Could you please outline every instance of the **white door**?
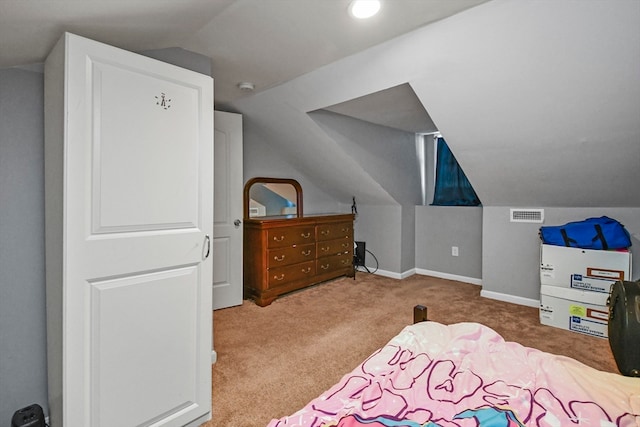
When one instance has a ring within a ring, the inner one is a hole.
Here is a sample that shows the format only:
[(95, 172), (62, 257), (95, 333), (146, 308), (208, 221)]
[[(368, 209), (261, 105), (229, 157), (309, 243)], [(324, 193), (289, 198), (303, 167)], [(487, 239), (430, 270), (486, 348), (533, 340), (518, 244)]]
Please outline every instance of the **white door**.
[(242, 251), (243, 239), (243, 228), (242, 224), (243, 212), (243, 151), (242, 116), (238, 114), (215, 111), (214, 164), (214, 193), (215, 204), (214, 217), (213, 260), (214, 265), (213, 282), (213, 310), (242, 304), (243, 290), (243, 255)]
[[(211, 345), (212, 325), (211, 296), (212, 262), (210, 252), (213, 218), (213, 81), (209, 77), (66, 33), (47, 60), (46, 71), (47, 235), (47, 292), (49, 339), (50, 402), (52, 427), (76, 427), (181, 426), (199, 424), (211, 417)], [(61, 114), (62, 136), (58, 137), (54, 119)], [(56, 98), (56, 91), (62, 92), (64, 104)]]

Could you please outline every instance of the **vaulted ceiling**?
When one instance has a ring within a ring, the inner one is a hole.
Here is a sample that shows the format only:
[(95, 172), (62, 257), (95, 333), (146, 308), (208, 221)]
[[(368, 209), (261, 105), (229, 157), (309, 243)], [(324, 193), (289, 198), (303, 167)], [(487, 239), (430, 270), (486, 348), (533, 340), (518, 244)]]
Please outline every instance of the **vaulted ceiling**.
[[(394, 199), (381, 180), (347, 150), (348, 140), (339, 141), (310, 116), (312, 112), (327, 109), (378, 124), (404, 110), (416, 113), (411, 104), (425, 108), (419, 113), (442, 132), (485, 205), (498, 206), (640, 206), (640, 44), (640, 3), (636, 0), (490, 0), (384, 0), (382, 12), (371, 21), (353, 21), (346, 12), (350, 0), (181, 0), (76, 1), (8, 0), (0, 2), (0, 67), (40, 63), (64, 30), (134, 51), (179, 47), (211, 57), (217, 108), (244, 113), (247, 137), (267, 141), (313, 181), (330, 190), (332, 196), (346, 202), (354, 195), (372, 203), (394, 203)], [(243, 93), (236, 85), (244, 80), (255, 83), (256, 91)], [(383, 125), (409, 129), (386, 121)]]

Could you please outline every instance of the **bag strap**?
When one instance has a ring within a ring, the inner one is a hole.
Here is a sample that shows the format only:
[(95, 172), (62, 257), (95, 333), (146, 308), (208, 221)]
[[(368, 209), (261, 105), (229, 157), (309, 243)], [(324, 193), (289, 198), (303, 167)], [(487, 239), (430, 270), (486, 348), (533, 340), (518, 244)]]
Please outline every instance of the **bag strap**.
[(604, 235), (601, 228), (600, 224), (595, 224), (594, 226), (596, 230), (597, 236), (592, 239), (593, 242), (597, 239), (598, 239), (602, 242), (602, 246), (604, 250), (608, 250), (608, 245)]
[(568, 237), (566, 230), (563, 228), (561, 228), (560, 231), (564, 241), (566, 247), (571, 247), (571, 243), (577, 243), (577, 241)]

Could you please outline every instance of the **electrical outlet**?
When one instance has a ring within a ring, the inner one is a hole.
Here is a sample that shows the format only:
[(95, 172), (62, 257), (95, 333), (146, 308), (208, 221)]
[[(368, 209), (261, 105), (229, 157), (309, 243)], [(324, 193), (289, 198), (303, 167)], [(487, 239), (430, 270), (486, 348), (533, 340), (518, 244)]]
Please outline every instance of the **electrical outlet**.
[(452, 246), (451, 249), (451, 255), (455, 257), (457, 257), (459, 254), (459, 248), (456, 246)]

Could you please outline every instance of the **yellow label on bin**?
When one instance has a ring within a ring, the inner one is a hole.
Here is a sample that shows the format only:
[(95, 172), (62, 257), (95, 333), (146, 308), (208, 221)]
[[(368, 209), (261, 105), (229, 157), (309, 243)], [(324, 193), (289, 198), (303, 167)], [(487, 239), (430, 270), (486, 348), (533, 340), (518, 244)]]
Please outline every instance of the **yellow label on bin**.
[(578, 305), (570, 305), (569, 307), (569, 311), (570, 315), (584, 317), (586, 316), (586, 307)]

